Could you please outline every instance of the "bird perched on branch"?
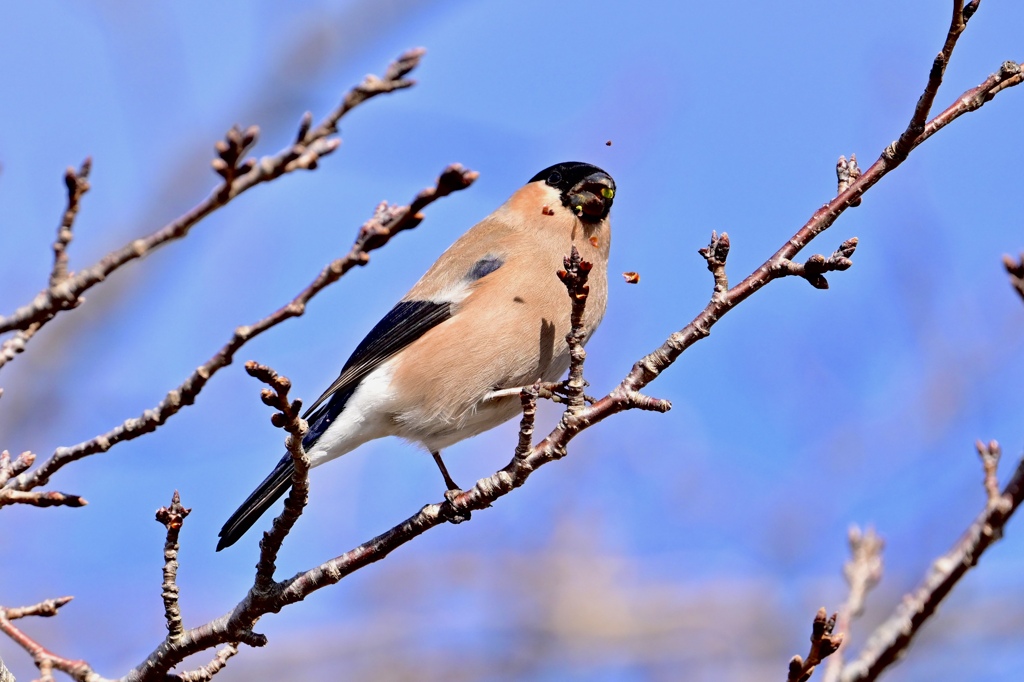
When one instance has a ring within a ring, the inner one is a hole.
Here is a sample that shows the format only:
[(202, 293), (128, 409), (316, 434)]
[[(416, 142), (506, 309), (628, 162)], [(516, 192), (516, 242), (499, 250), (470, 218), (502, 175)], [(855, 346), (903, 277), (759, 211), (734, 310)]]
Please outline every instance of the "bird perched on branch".
[[(338, 377), (304, 415), (310, 427), (302, 443), (314, 467), (338, 457), (371, 440), (394, 435), (422, 445), (433, 455), (449, 490), (458, 490), (440, 456), (441, 449), (501, 424), (521, 413), (520, 397), (503, 390), (559, 380), (569, 367), (569, 350), (565, 337), (570, 328), (570, 302), (556, 274), (573, 245), (593, 267), (589, 276), (590, 290), (584, 317), (585, 343), (601, 321), (607, 301), (607, 266), (610, 244), (609, 214), (616, 188), (607, 172), (586, 163), (566, 162), (542, 170), (492, 213), (462, 235), (357, 346)], [(234, 544), (291, 485), (294, 464), (287, 454), (222, 527), (217, 551)]]

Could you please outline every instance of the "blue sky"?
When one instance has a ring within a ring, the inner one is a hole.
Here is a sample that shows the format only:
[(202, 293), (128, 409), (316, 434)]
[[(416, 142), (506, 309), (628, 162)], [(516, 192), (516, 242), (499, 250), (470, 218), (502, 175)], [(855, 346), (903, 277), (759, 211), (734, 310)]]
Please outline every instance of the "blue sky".
[[(904, 127), (948, 26), (948, 2), (850, 3), (375, 2), (88, 3), (41, 2), (6, 10), (0, 32), (0, 310), (6, 314), (44, 285), (63, 199), (62, 170), (91, 154), (95, 165), (70, 254), (73, 269), (181, 214), (213, 188), (212, 145), (232, 123), (262, 127), (257, 154), (272, 154), (289, 141), (304, 110), (320, 116), (353, 84), (411, 46), (428, 48), (414, 89), (372, 101), (342, 121), (343, 146), (318, 169), (260, 187), (200, 224), (189, 238), (119, 272), (46, 329), (0, 377), (0, 448), (44, 453), (91, 437), (152, 406), (225, 342), (235, 326), (259, 319), (294, 296), (328, 261), (344, 250), (380, 199), (404, 203), (453, 161), (481, 172), (475, 187), (428, 208), (426, 221), (313, 301), (306, 315), (257, 339), (241, 353), (286, 373), (308, 403), (329, 384), (352, 348), (449, 243), (540, 169), (573, 158), (605, 167), (617, 181), (611, 273), (639, 271), (637, 287), (612, 278), (608, 315), (588, 347), (587, 378), (599, 393), (704, 306), (712, 283), (697, 252), (715, 229), (731, 235), (730, 273), (735, 283), (775, 251), (835, 190), (835, 158), (855, 152), (865, 168)], [(812, 612), (842, 603), (846, 526), (873, 523), (887, 540), (887, 573), (854, 637), (855, 645), (954, 540), (984, 503), (973, 440), (998, 438), (1012, 463), (1024, 443), (1020, 419), (1024, 308), (1007, 285), (999, 256), (1024, 249), (1018, 178), (1024, 93), (1011, 90), (928, 141), (811, 247), (827, 254), (851, 235), (861, 239), (852, 270), (833, 275), (824, 293), (795, 278), (775, 283), (736, 309), (649, 389), (675, 404), (669, 415), (624, 414), (580, 436), (570, 454), (469, 524), (438, 529), (376, 566), (261, 624), (272, 644), (238, 656), (219, 679), (247, 679), (280, 665), (301, 680), (346, 666), (359, 679), (398, 678), (402, 661), (422, 679), (468, 679), (778, 679), (792, 653), (803, 653)], [(25, 625), (60, 652), (89, 660), (103, 675), (120, 675), (163, 637), (159, 584), (162, 536), (151, 515), (177, 488), (193, 511), (182, 534), (181, 581), (186, 625), (196, 625), (231, 608), (251, 578), (256, 538), (214, 555), (216, 529), (279, 457), (281, 438), (239, 362), (216, 376), (197, 401), (156, 433), (62, 470), (52, 485), (91, 500), (84, 510), (3, 509), (0, 551), (1, 604), (23, 604), (67, 593), (77, 597), (57, 618)], [(310, 506), (281, 556), (282, 576), (334, 556), (405, 518), (441, 492), (431, 459), (404, 443), (377, 441), (315, 473)], [(1004, 607), (1023, 598), (1024, 545), (1013, 521), (1004, 540), (961, 585), (893, 679), (1012, 679), (1024, 621)], [(936, 103), (943, 107), (1020, 52), (1024, 15), (1010, 3), (985, 3), (961, 40)], [(504, 465), (514, 448), (514, 424), (453, 447), (445, 458), (457, 481), (475, 480)], [(19, 677), (31, 675), (26, 656), (1, 639), (0, 654)], [(758, 645), (715, 648), (739, 619)], [(565, 566), (563, 581), (536, 566)], [(593, 629), (597, 621), (622, 625), (613, 633)], [(541, 428), (558, 419), (546, 408)]]

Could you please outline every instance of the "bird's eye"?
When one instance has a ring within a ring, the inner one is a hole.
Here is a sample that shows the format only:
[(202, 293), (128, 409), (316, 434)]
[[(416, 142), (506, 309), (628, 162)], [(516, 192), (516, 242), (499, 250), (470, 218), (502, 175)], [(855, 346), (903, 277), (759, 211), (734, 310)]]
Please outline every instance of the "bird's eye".
[(561, 182), (562, 178), (561, 174), (557, 171), (553, 171), (548, 177), (546, 181), (547, 185), (556, 186)]

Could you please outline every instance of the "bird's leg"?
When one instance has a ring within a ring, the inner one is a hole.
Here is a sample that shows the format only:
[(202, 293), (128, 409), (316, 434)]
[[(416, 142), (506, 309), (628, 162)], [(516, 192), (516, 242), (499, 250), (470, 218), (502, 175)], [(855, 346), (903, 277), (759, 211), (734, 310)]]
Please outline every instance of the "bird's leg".
[(431, 454), (443, 477), (448, 491), (457, 491), (461, 492), (461, 488), (453, 481), (441, 457), (440, 452), (436, 451), (431, 451)]
[(448, 509), (446, 513), (447, 520), (452, 523), (457, 524), (470, 519), (470, 514), (468, 511), (463, 513), (457, 512), (451, 507), (451, 503), (458, 494), (462, 492), (461, 488), (457, 485), (451, 477), (442, 459), (439, 451), (431, 451), (431, 454), (445, 481), (447, 488), (445, 497), (448, 502)]

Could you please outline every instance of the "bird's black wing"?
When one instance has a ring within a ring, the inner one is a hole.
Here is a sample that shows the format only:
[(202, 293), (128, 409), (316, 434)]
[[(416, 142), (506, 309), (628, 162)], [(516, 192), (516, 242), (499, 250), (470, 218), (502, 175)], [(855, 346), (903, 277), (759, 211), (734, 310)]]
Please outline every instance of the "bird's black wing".
[[(451, 304), (447, 302), (417, 301), (401, 301), (376, 325), (356, 348), (344, 366), (338, 379), (310, 407), (303, 416), (309, 420), (310, 426), (302, 444), (308, 449), (315, 443), (342, 411), (361, 380), (380, 365), (435, 326), (452, 317)], [(231, 516), (220, 531), (217, 551), (234, 544), (291, 485), (294, 466), (290, 455), (286, 455), (277, 465), (273, 471)]]
[(308, 408), (303, 416), (310, 422), (310, 430), (303, 442), (306, 447), (311, 446), (341, 412), (360, 381), (380, 365), (437, 325), (451, 317), (451, 302), (403, 301), (390, 310), (357, 346), (345, 364), (339, 376), (325, 392)]

